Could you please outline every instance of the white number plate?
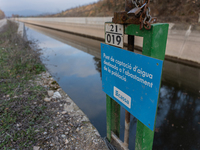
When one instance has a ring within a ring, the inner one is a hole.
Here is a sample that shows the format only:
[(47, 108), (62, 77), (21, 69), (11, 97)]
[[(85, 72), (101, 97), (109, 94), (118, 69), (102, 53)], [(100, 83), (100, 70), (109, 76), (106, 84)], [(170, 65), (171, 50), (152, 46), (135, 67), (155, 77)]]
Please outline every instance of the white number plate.
[(112, 45), (123, 48), (124, 44), (124, 26), (120, 24), (108, 23), (106, 23), (105, 26), (105, 43), (111, 45)]

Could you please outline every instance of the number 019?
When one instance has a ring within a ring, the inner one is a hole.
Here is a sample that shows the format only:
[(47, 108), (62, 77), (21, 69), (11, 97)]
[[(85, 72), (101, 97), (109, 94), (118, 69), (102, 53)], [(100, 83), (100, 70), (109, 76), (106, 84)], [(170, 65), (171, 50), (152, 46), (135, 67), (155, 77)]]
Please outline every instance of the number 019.
[(110, 44), (116, 45), (120, 45), (120, 44), (122, 40), (121, 38), (123, 38), (119, 35), (111, 34), (107, 34), (106, 37), (106, 41)]

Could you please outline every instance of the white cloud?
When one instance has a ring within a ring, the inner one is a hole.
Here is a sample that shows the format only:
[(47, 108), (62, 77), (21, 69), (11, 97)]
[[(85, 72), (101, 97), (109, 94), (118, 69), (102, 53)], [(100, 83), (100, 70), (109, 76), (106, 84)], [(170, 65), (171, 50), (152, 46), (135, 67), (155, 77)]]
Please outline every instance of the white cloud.
[[(96, 71), (94, 63), (92, 57), (94, 56), (89, 56), (89, 55), (83, 52), (76, 50), (72, 48), (72, 50), (62, 50), (56, 51), (56, 54), (58, 55), (51, 55), (53, 54), (53, 50), (52, 53), (50, 53), (48, 51), (47, 55), (49, 55), (49, 61), (46, 61), (45, 64), (53, 64), (57, 66), (57, 67), (50, 67), (51, 72), (55, 72), (61, 74), (63, 75), (61, 76), (71, 76), (75, 75), (78, 77), (82, 77), (82, 78), (97, 74), (99, 74), (98, 71)], [(74, 52), (74, 51), (78, 51), (79, 52)], [(77, 59), (75, 58), (78, 57)], [(55, 51), (54, 52), (55, 54)]]

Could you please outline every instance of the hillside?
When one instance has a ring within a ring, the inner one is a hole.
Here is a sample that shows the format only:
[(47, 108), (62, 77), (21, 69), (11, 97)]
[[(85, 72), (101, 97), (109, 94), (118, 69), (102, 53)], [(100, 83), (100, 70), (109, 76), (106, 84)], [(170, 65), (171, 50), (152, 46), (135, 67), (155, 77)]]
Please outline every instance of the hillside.
[[(177, 1), (171, 0), (152, 0), (150, 4), (151, 12), (152, 16), (154, 16), (158, 17), (158, 21), (161, 22), (165, 21), (170, 22), (182, 22), (193, 23), (197, 23), (200, 11), (200, 0), (175, 0)], [(109, 16), (113, 16), (114, 12), (117, 11), (124, 11), (125, 7), (125, 0), (100, 0), (96, 3), (70, 9), (63, 11), (60, 13), (52, 15), (47, 16), (49, 17), (98, 17)]]
[(3, 19), (5, 16), (4, 12), (1, 10), (0, 11), (0, 19)]

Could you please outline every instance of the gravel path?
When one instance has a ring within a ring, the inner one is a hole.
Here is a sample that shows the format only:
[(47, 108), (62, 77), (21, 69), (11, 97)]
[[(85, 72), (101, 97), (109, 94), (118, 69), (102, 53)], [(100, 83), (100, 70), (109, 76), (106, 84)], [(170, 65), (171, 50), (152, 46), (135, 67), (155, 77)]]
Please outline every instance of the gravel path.
[(35, 82), (39, 85), (43, 86), (47, 89), (56, 89), (54, 90), (47, 90), (48, 95), (44, 98), (44, 102), (48, 107), (48, 111), (52, 113), (49, 125), (50, 126), (54, 124), (54, 126), (50, 127), (50, 130), (43, 131), (44, 139), (38, 141), (37, 144), (33, 148), (33, 150), (46, 150), (50, 149), (54, 150), (107, 150), (107, 147), (96, 128), (92, 125), (87, 117), (80, 109), (71, 99), (59, 86), (56, 82), (50, 75), (48, 72), (40, 74)]

